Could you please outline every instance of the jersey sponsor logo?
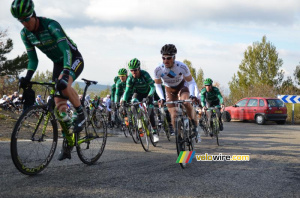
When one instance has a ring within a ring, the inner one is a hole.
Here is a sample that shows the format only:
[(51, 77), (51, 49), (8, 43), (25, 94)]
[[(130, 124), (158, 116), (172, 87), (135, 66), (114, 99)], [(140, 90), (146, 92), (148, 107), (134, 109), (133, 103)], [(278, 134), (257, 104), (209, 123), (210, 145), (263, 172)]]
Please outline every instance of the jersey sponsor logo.
[(71, 68), (72, 70), (76, 71), (77, 66), (79, 65), (81, 61), (78, 59), (76, 60), (75, 60)]
[(66, 50), (68, 59), (67, 60), (67, 64), (68, 66), (71, 65), (71, 52), (68, 50)]
[(170, 78), (175, 78), (176, 77), (176, 73), (175, 73), (172, 71), (171, 71), (166, 75)]

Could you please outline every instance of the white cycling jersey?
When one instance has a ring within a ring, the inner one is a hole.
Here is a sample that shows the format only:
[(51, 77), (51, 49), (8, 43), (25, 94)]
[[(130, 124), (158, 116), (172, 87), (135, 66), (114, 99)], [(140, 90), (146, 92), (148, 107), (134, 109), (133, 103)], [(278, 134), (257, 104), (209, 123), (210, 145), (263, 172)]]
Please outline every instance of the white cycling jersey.
[(174, 87), (180, 84), (184, 77), (187, 77), (191, 75), (190, 71), (187, 65), (179, 61), (175, 61), (173, 67), (171, 68), (166, 68), (164, 64), (161, 64), (155, 69), (154, 74), (155, 79), (162, 79), (164, 83), (165, 86), (170, 87)]

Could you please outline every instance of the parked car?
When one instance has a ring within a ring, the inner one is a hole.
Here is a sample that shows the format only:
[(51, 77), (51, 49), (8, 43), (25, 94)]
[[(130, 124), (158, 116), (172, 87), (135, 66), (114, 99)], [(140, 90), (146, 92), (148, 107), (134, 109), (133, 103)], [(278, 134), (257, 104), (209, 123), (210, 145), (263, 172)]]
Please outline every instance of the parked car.
[(266, 121), (274, 121), (278, 124), (285, 124), (287, 117), (287, 109), (283, 101), (277, 98), (254, 97), (250, 97), (248, 98), (244, 98), (238, 101), (235, 105), (224, 108), (229, 113), (232, 120), (255, 120), (257, 124), (263, 125)]

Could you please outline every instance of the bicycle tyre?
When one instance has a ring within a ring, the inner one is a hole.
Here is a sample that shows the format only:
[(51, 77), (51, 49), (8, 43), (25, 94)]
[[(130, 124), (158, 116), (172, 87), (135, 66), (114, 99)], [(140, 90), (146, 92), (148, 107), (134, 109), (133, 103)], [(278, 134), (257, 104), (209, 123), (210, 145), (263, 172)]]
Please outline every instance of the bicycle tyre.
[(189, 121), (189, 126), (188, 133), (188, 137), (185, 138), (187, 138), (189, 151), (193, 151), (195, 146), (195, 138), (196, 138), (198, 137), (193, 137), (192, 139), (191, 135), (192, 137), (192, 128), (191, 130), (192, 124), (190, 120)]
[[(36, 175), (47, 167), (51, 160), (55, 152), (57, 146), (58, 134), (58, 129), (56, 120), (54, 114), (47, 111), (45, 106), (32, 106), (27, 109), (19, 118), (13, 130), (11, 137), (11, 143), (10, 147), (11, 155), (13, 162), (16, 168), (22, 173), (28, 175)], [(36, 128), (37, 130), (34, 137), (32, 137), (33, 133)], [(42, 134), (43, 129), (46, 129), (44, 134)], [(41, 121), (39, 125), (37, 127), (37, 122)], [(47, 120), (47, 116), (49, 116), (48, 122)]]
[(129, 130), (132, 132), (130, 134), (135, 144), (136, 142), (136, 144), (139, 143), (140, 139), (139, 141), (139, 134), (137, 128), (138, 127), (136, 127), (132, 124), (129, 125)]
[(99, 120), (101, 122), (100, 126), (102, 126), (102, 128), (98, 128), (96, 129), (95, 125), (94, 120), (87, 117), (86, 111), (84, 111), (87, 119), (84, 129), (79, 133), (75, 134), (77, 142), (76, 150), (79, 157), (82, 162), (88, 165), (91, 165), (95, 163), (100, 158), (104, 151), (106, 143), (107, 137), (107, 129), (104, 118)]
[(147, 133), (147, 130), (144, 122), (142, 119), (142, 127), (143, 128), (139, 129), (138, 133), (139, 131), (139, 137), (141, 144), (143, 148), (146, 152), (149, 151), (149, 141)]
[(212, 119), (213, 127), (213, 135), (216, 139), (217, 144), (219, 147), (219, 123), (218, 118), (214, 116)]
[[(183, 134), (185, 134), (184, 127), (182, 119), (178, 119), (176, 122), (175, 137), (176, 135), (176, 143), (177, 155), (179, 156), (181, 152), (182, 151), (186, 151), (185, 135)], [(186, 168), (186, 163), (179, 163), (182, 169)]]
[(163, 125), (164, 126), (164, 130), (166, 134), (166, 136), (169, 142), (170, 140), (171, 142), (170, 128), (169, 128), (167, 119), (165, 117)]

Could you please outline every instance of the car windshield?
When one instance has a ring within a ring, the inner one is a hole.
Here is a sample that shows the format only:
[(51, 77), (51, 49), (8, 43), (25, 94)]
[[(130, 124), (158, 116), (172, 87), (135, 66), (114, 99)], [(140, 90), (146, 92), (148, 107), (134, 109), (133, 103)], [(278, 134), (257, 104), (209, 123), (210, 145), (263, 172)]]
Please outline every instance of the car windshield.
[(271, 107), (284, 107), (284, 105), (283, 101), (282, 101), (279, 99), (267, 99), (268, 106)]

